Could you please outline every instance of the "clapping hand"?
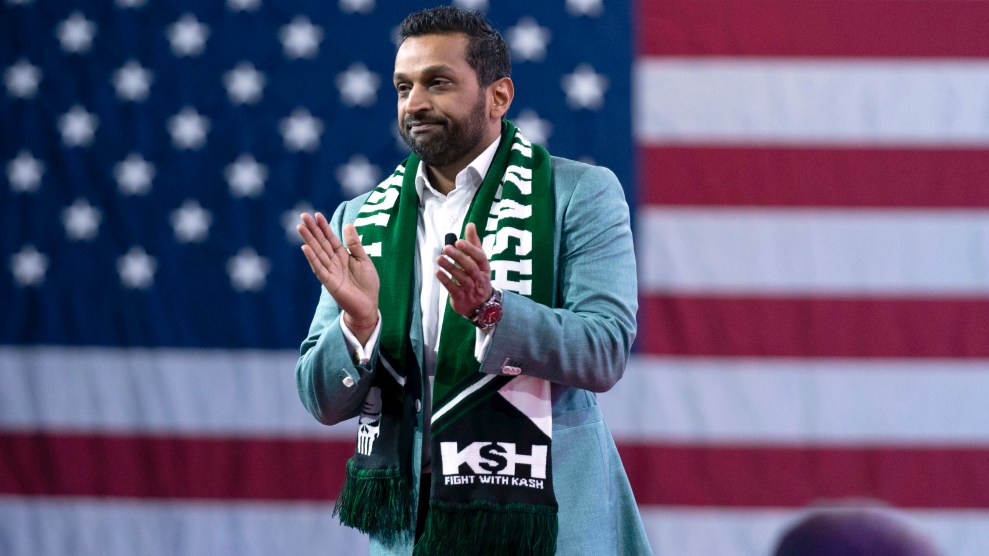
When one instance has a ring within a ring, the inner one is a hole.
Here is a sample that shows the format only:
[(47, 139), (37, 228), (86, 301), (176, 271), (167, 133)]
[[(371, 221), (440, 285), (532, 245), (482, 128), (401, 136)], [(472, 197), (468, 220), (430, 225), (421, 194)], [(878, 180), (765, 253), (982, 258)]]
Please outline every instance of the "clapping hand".
[(489, 262), (474, 224), (469, 222), (465, 229), (464, 238), (456, 241), (454, 245), (444, 246), (443, 253), (436, 261), (441, 270), (436, 270), (436, 276), (449, 293), (451, 306), (459, 314), (468, 318), (473, 316), (474, 310), (490, 298), (492, 294), (491, 271)]
[(301, 248), (314, 274), (343, 311), (346, 324), (362, 344), (366, 342), (378, 321), (378, 296), (380, 284), (378, 275), (373, 263), (365, 252), (354, 224), (346, 224), (343, 229), (343, 242), (333, 233), (325, 217), (317, 211), (314, 216), (305, 213), (301, 215), (302, 224), (297, 225), (297, 229), (304, 242)]

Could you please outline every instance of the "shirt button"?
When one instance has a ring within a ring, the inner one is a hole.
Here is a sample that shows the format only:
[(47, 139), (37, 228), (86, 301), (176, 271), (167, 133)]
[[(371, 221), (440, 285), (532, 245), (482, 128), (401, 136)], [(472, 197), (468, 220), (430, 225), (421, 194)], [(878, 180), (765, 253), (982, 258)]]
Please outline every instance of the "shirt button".
[(415, 409), (418, 414), (421, 410), (421, 401), (418, 399), (416, 399), (415, 402)]
[(342, 383), (345, 387), (350, 388), (354, 386), (355, 382), (353, 378), (348, 375), (342, 381)]

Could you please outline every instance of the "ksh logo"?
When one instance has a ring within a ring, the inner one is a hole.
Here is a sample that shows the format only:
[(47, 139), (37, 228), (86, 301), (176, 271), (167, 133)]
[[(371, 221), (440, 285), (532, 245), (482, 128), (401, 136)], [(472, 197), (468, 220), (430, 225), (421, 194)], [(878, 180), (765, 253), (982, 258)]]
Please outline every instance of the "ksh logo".
[(516, 476), (516, 465), (525, 465), (529, 467), (529, 477), (536, 479), (546, 479), (548, 445), (533, 445), (529, 455), (517, 453), (516, 443), (496, 442), (473, 442), (460, 451), (456, 442), (441, 442), (442, 474), (447, 475), (457, 475), (462, 465), (466, 464), (475, 475), (505, 475)]

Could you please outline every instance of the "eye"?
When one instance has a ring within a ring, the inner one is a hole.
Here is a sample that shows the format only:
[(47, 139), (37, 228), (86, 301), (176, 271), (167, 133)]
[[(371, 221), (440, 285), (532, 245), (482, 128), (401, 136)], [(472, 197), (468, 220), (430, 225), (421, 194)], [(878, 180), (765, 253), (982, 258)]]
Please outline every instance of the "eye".
[(436, 89), (443, 89), (447, 88), (453, 84), (450, 80), (443, 78), (435, 78), (430, 82), (430, 87)]
[(395, 85), (397, 93), (401, 97), (407, 96), (412, 86), (407, 83), (399, 83)]

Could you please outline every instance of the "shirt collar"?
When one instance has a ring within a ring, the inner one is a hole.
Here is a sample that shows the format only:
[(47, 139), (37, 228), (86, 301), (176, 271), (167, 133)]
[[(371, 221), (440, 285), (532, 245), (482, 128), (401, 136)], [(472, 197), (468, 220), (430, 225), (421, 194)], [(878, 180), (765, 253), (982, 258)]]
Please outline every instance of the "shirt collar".
[[(454, 189), (456, 190), (465, 187), (473, 189), (479, 187), (492, 163), (501, 139), (501, 133), (497, 138), (479, 155), (456, 175)], [(429, 182), (424, 163), (420, 162), (417, 169), (415, 184), (418, 197), (422, 204), (424, 189), (428, 188), (433, 194), (441, 195)]]

